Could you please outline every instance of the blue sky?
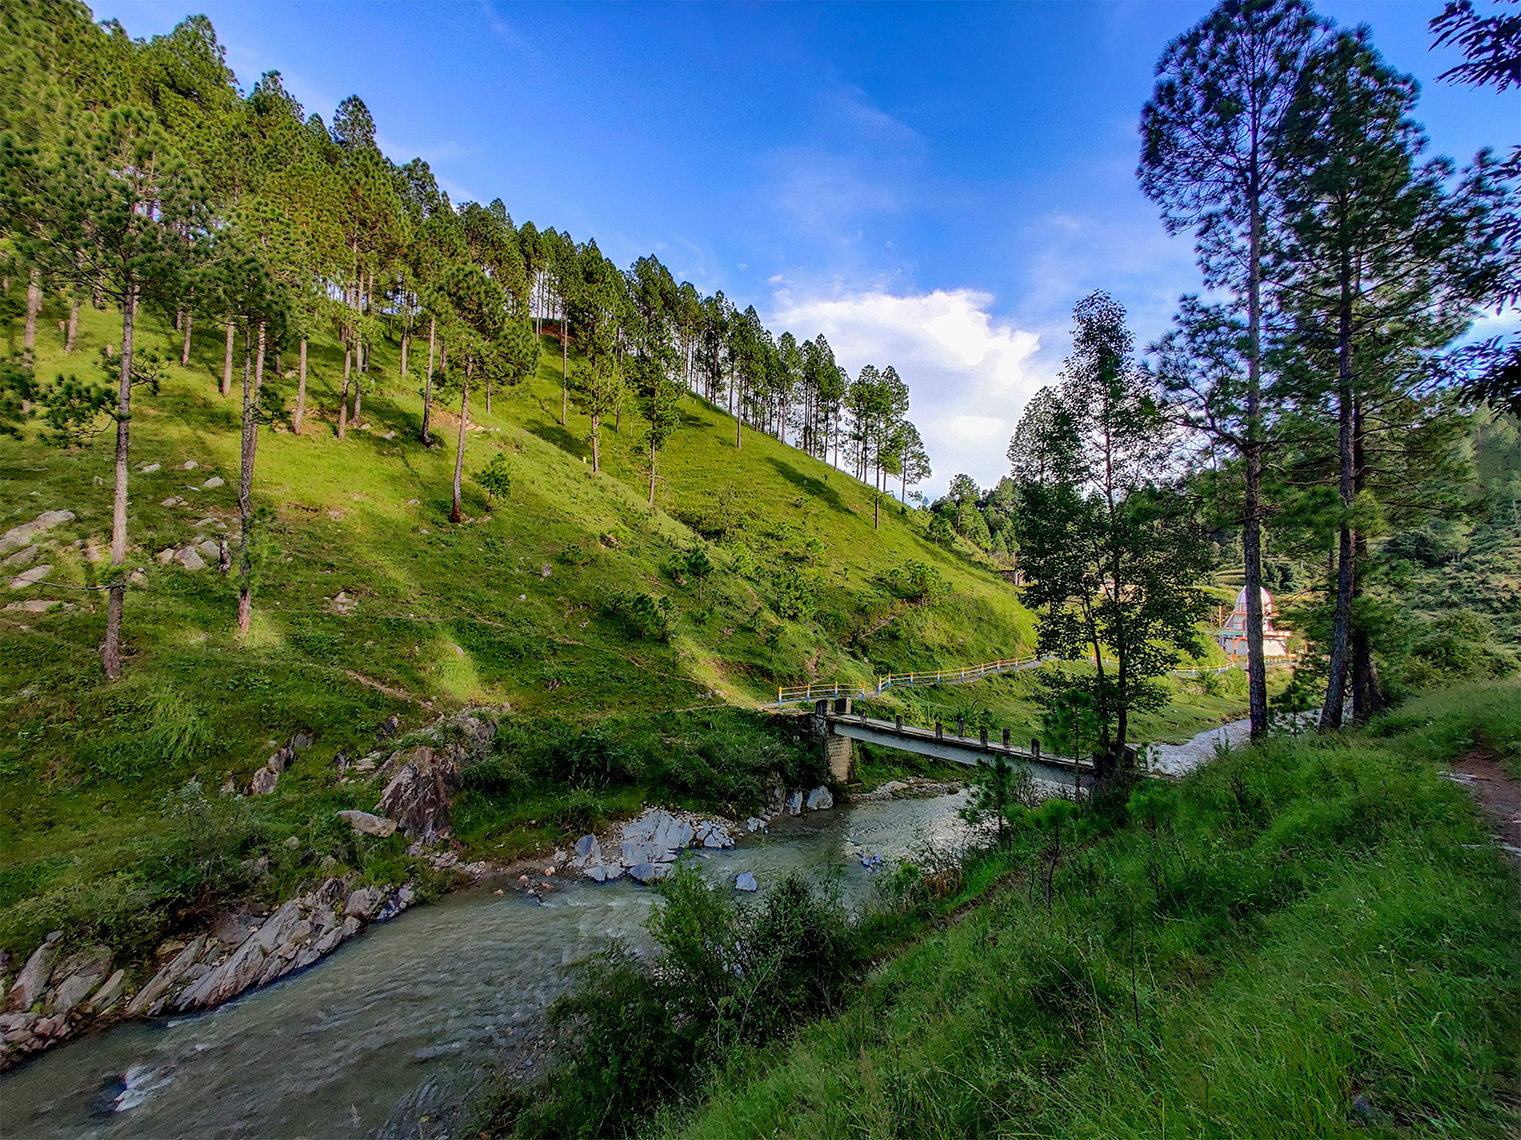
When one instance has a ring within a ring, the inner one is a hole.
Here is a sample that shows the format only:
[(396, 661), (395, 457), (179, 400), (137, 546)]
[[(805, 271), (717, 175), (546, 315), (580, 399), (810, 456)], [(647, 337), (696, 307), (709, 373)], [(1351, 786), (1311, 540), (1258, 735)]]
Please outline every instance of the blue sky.
[[(706, 293), (721, 288), (742, 307), (753, 303), (775, 332), (826, 333), (846, 367), (893, 364), (906, 377), (935, 468), (929, 491), (963, 470), (985, 485), (1004, 473), (1004, 448), (1025, 400), (1061, 366), (1071, 306), (1093, 288), (1106, 288), (1129, 308), (1140, 344), (1164, 331), (1179, 293), (1198, 288), (1189, 239), (1168, 237), (1134, 182), (1138, 120), (1161, 48), (1209, 10), (1200, 2), (845, 5), (262, 3), (204, 3), (245, 89), (265, 70), (281, 70), (290, 91), (327, 120), (339, 100), (357, 92), (374, 112), (383, 148), (397, 161), (421, 154), (455, 200), (503, 198), (515, 219), (568, 230), (623, 265), (650, 251)], [(1508, 146), (1521, 132), (1521, 99), (1435, 82), (1454, 54), (1430, 51), (1426, 25), (1441, 3), (1322, 3), (1318, 10), (1345, 25), (1368, 22), (1385, 57), (1423, 82), (1421, 114), (1437, 151), (1465, 160), (1483, 145)], [(118, 17), (133, 37), (163, 33), (194, 8), (159, 1), (99, 3), (96, 18)]]

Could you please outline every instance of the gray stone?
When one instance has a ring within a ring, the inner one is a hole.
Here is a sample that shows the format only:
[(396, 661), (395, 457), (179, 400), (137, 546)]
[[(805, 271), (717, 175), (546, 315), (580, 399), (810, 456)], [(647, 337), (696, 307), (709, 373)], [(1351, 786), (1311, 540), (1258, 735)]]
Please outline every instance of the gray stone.
[(196, 549), (205, 559), (211, 559), (220, 560), (220, 556), (221, 548), (219, 542), (208, 539), (197, 544)]
[(193, 460), (187, 460), (181, 467), (182, 470), (189, 471), (197, 469), (198, 463)]
[(177, 496), (171, 496), (160, 502), (162, 507), (172, 507), (186, 505), (184, 500)]
[(383, 838), (387, 837), (394, 833), (397, 827), (396, 820), (383, 818), (370, 813), (358, 810), (345, 810), (337, 813), (337, 817), (350, 824), (354, 831)]
[(27, 599), (27, 600), (9, 603), (4, 606), (5, 612), (21, 612), (35, 614), (47, 613), (54, 608), (64, 604), (57, 600), (47, 599)]
[(768, 820), (758, 817), (752, 816), (747, 819), (746, 824), (748, 831), (753, 834), (759, 831), (765, 830), (768, 824)]
[(218, 488), (224, 485), (224, 481), (218, 476), (212, 476), (202, 484), (202, 489), (209, 490)]
[(37, 556), (41, 550), (40, 546), (32, 545), (10, 555), (0, 562), (0, 566), (18, 568), (28, 566)]
[(278, 781), (278, 774), (264, 766), (255, 772), (251, 784), (251, 793), (257, 795), (267, 795), (275, 791)]
[(126, 988), (126, 971), (118, 968), (95, 993), (86, 1007), (85, 1012), (91, 1016), (98, 1016), (110, 1011), (118, 1004)]
[(628, 872), (631, 877), (642, 883), (646, 884), (663, 879), (671, 873), (671, 865), (667, 863), (654, 863), (644, 862), (631, 867)]
[(754, 892), (758, 890), (758, 884), (752, 872), (743, 872), (736, 876), (734, 885), (734, 889), (738, 891), (749, 892)]
[(72, 512), (65, 510), (44, 512), (31, 522), (9, 529), (0, 539), (0, 555), (30, 543), (33, 538), (48, 531), (54, 526), (74, 520), (76, 516)]
[(792, 793), (787, 802), (787, 810), (790, 815), (795, 816), (800, 814), (803, 809), (804, 796), (801, 790)]
[(144, 474), (154, 473), (161, 470), (161, 464), (157, 462), (144, 465), (140, 468), (140, 472)]
[(250, 940), (256, 942), (266, 954), (273, 952), (280, 946), (290, 940), (298, 926), (303, 922), (299, 901), (292, 899), (283, 904), (260, 928), (251, 935)]
[(327, 878), (316, 893), (316, 902), (319, 907), (329, 908), (347, 895), (349, 889), (342, 878), (335, 876)]
[(834, 805), (833, 795), (826, 786), (819, 786), (811, 791), (807, 798), (806, 805), (808, 810), (815, 811), (830, 810)]
[(904, 782), (895, 780), (891, 780), (879, 786), (876, 790), (881, 793), (892, 794), (910, 789), (910, 785)]
[(289, 746), (293, 752), (298, 753), (305, 751), (311, 747), (313, 743), (313, 738), (311, 734), (303, 733), (297, 733), (293, 738)]
[(591, 865), (600, 864), (602, 860), (602, 854), (599, 841), (595, 835), (588, 834), (577, 840), (574, 846), (575, 857), (572, 861), (572, 866), (576, 868), (583, 868)]
[(176, 548), (168, 547), (163, 549), (155, 556), (158, 563), (162, 565), (166, 565), (175, 558)]
[(64, 936), (63, 931), (56, 931), (49, 934), (39, 947), (31, 955), (9, 991), (8, 1009), (27, 1010), (42, 996), (55, 963), (61, 950), (61, 943)]
[(13, 590), (19, 590), (28, 588), (45, 579), (52, 569), (52, 564), (42, 564), (26, 570), (12, 579), (9, 584), (9, 588)]
[(129, 1017), (146, 1012), (151, 1013), (172, 987), (198, 959), (207, 942), (204, 934), (195, 939), (151, 979), (149, 983), (134, 997), (127, 1010)]
[(375, 912), (384, 897), (382, 888), (371, 886), (353, 891), (344, 903), (344, 915), (360, 920), (368, 920)]
[(70, 955), (55, 966), (51, 974), (52, 991), (45, 1000), (43, 1013), (48, 1016), (65, 1016), (90, 994), (110, 971), (111, 951), (107, 946), (95, 945)]
[(461, 784), (460, 768), (455, 758), (458, 753), (453, 748), (437, 751), (427, 745), (419, 745), (405, 754), (404, 761), (387, 784), (376, 807), (379, 813), (397, 822), (409, 839), (430, 844), (449, 836), (452, 824), (452, 796)]
[[(244, 991), (263, 973), (266, 956), (264, 948), (255, 936), (244, 943), (222, 966), (202, 980), (199, 986), (211, 985), (194, 1004), (208, 1006), (219, 1004)], [(180, 1008), (189, 1008), (182, 997)]]
[(194, 546), (186, 546), (176, 551), (174, 558), (186, 569), (192, 571), (198, 571), (205, 568), (206, 563)]

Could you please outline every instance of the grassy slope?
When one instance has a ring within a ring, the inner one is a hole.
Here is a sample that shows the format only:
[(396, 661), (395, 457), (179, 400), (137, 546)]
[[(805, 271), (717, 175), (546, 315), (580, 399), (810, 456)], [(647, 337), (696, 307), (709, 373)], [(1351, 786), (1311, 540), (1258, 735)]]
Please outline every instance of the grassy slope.
[(1063, 857), (1049, 915), (1027, 877), (1043, 841), (1029, 835), (975, 871), (967, 894), (990, 893), (963, 920), (882, 966), (849, 1009), (766, 1055), (741, 1057), (713, 1083), (702, 1107), (666, 1121), (665, 1133), (689, 1136), (839, 1136), (1514, 1135), (1521, 990), (1516, 886), (1463, 790), (1437, 776), (1434, 765), (1477, 745), (1515, 761), (1521, 757), (1521, 688), (1514, 683), (1472, 686), (1419, 699), (1360, 738), (1282, 742), (1217, 761), (1188, 780), (1153, 838), (1135, 822)]
[[(211, 569), (193, 574), (153, 560), (158, 550), (219, 532), (209, 518), (236, 532), (237, 398), (221, 399), (222, 332), (199, 327), (189, 369), (171, 365), (160, 396), (138, 391), (133, 411), (130, 564), (146, 568), (147, 584), (127, 595), (127, 675), (116, 685), (102, 683), (96, 653), (105, 618), (98, 596), (37, 587), (10, 598), (55, 596), (79, 606), (70, 613), (0, 614), (0, 819), (0, 907), (40, 891), (89, 882), (136, 862), (160, 824), (161, 796), (193, 776), (215, 788), (229, 771), (243, 786), (269, 753), (298, 730), (315, 730), (318, 743), (263, 810), (289, 833), (341, 806), (371, 806), (362, 792), (335, 788), (326, 761), (339, 751), (368, 750), (376, 726), (393, 712), (410, 726), (464, 703), (506, 704), (527, 719), (553, 717), (583, 724), (690, 709), (690, 717), (766, 699), (776, 686), (810, 677), (868, 680), (880, 671), (955, 665), (1030, 652), (1033, 624), (1011, 589), (990, 571), (924, 541), (916, 518), (884, 502), (881, 529), (873, 531), (869, 487), (749, 429), (736, 454), (732, 419), (693, 398), (684, 403), (683, 426), (662, 456), (657, 510), (649, 509), (632, 413), (621, 436), (604, 431), (604, 473), (591, 474), (585, 417), (561, 428), (558, 345), (548, 344), (538, 376), (517, 389), (472, 397), (466, 476), (502, 450), (516, 473), (511, 494), (488, 515), (482, 492), (466, 481), (466, 526), (447, 523), (456, 419), (440, 401), (433, 450), (417, 443), (426, 345), (412, 347), (412, 380), (399, 381), (396, 345), (380, 345), (362, 406), (368, 430), (334, 433), (342, 356), (330, 341), (312, 344), (306, 432), (262, 431), (255, 500), (273, 511), (276, 551), (262, 574), (250, 636), (236, 638), (234, 584)], [(0, 439), (0, 524), (9, 528), (47, 509), (69, 508), (79, 518), (49, 534), (50, 580), (84, 585), (104, 571), (111, 521), (112, 441), (106, 433), (78, 452)], [(504, 856), (559, 839), (539, 801), (527, 794), (478, 814), (462, 832), (473, 850)], [(702, 600), (666, 568), (697, 536), (681, 521), (717, 518), (752, 552), (758, 569), (746, 578), (723, 551)], [(118, 317), (85, 308), (77, 353), (64, 358), (51, 303), (39, 323), (38, 376), (93, 372), (100, 347), (120, 340)], [(641, 637), (600, 603), (609, 592), (647, 592), (675, 603), (668, 643)], [(934, 565), (950, 590), (933, 606), (911, 606), (893, 593), (885, 573), (908, 559)], [(813, 617), (784, 621), (771, 609), (779, 580), (800, 575), (817, 583)], [(1197, 698), (1156, 725), (1175, 734), (1235, 713), (1240, 701)], [(1029, 714), (1028, 691), (1008, 680), (980, 687), (980, 702), (1016, 724)], [(151, 315), (140, 321), (139, 346), (178, 360), (178, 338)], [(613, 793), (605, 807), (637, 809), (640, 790)], [(347, 616), (326, 612), (340, 589), (359, 602)], [(292, 406), (295, 380), (267, 380)], [(194, 489), (215, 473), (226, 483), (213, 491)], [(192, 507), (160, 506), (172, 494)]]

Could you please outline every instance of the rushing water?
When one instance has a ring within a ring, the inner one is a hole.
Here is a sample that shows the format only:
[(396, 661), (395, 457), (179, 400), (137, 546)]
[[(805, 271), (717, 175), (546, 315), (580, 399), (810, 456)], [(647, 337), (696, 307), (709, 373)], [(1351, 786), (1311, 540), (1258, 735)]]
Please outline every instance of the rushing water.
[[(431, 1137), (451, 1130), (468, 1089), (496, 1066), (527, 1071), (543, 1061), (542, 1012), (570, 981), (570, 964), (619, 937), (645, 952), (651, 949), (644, 925), (653, 895), (625, 878), (607, 886), (572, 881), (542, 904), (513, 890), (495, 896), (488, 885), (460, 892), (364, 932), (317, 965), (199, 1016), (126, 1022), (46, 1052), (0, 1080), (0, 1137), (300, 1138)], [(720, 884), (751, 870), (764, 888), (794, 869), (822, 876), (834, 867), (846, 905), (859, 906), (872, 894), (875, 875), (860, 864), (864, 854), (899, 860), (923, 842), (948, 847), (963, 835), (957, 814), (967, 798), (963, 793), (926, 799), (899, 799), (776, 821), (769, 835), (749, 837), (733, 850), (700, 853), (704, 873)], [(1178, 774), (1212, 757), (1216, 740), (1243, 737), (1245, 721), (1155, 751), (1153, 768)]]
[[(537, 1031), (544, 1008), (567, 985), (570, 964), (618, 936), (648, 951), (644, 923), (653, 895), (625, 878), (610, 885), (572, 882), (541, 904), (512, 890), (497, 897), (486, 887), (460, 892), (364, 932), (314, 967), (199, 1016), (123, 1023), (45, 1053), (0, 1080), (0, 1135), (7, 1137), (291, 1137), (430, 1136), (447, 1128), (467, 1089), (491, 1066), (527, 1067), (544, 1057)], [(749, 837), (733, 850), (701, 853), (703, 872), (718, 882), (751, 870), (764, 887), (794, 869), (820, 874), (837, 865), (846, 902), (858, 904), (872, 892), (874, 876), (860, 865), (862, 853), (901, 859), (919, 840), (950, 844), (961, 834), (956, 812), (966, 800), (962, 795), (896, 800), (778, 820), (768, 836)]]

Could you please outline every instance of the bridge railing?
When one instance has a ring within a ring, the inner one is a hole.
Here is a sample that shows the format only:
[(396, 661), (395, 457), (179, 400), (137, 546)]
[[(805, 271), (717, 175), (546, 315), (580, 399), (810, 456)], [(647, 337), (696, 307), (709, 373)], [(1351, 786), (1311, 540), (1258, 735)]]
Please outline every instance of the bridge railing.
[[(1033, 668), (1056, 658), (1033, 656), (1011, 659), (1006, 659), (960, 668), (901, 674), (891, 674), (878, 678), (874, 689), (876, 696), (896, 687), (949, 684), (973, 681), (984, 677)], [(865, 697), (872, 693), (872, 687), (864, 683), (832, 683), (778, 689), (777, 707), (797, 703), (809, 703), (820, 699), (846, 697)], [(1169, 671), (1169, 675), (1184, 678), (1192, 678), (1246, 668), (1245, 660), (1234, 660), (1222, 666), (1177, 669)], [(1290, 666), (1298, 659), (1292, 655), (1267, 658), (1267, 668)], [(1105, 665), (1116, 664), (1106, 659)]]
[(1043, 659), (1034, 656), (1025, 658), (1005, 659), (961, 668), (902, 674), (891, 674), (878, 679), (877, 690), (878, 695), (892, 688), (921, 685), (936, 685), (976, 680), (988, 676), (1026, 669), (1039, 665)]
[(846, 697), (866, 697), (869, 688), (863, 684), (830, 683), (817, 685), (778, 689), (777, 706), (795, 703), (809, 703), (820, 699)]
[(976, 680), (984, 677), (1031, 668), (1045, 660), (1036, 656), (995, 661), (956, 669), (948, 669), (902, 674), (890, 674), (878, 678), (875, 688), (863, 683), (835, 683), (778, 689), (777, 706), (840, 697), (865, 697), (873, 693), (880, 695), (892, 688), (909, 686), (951, 684)]

